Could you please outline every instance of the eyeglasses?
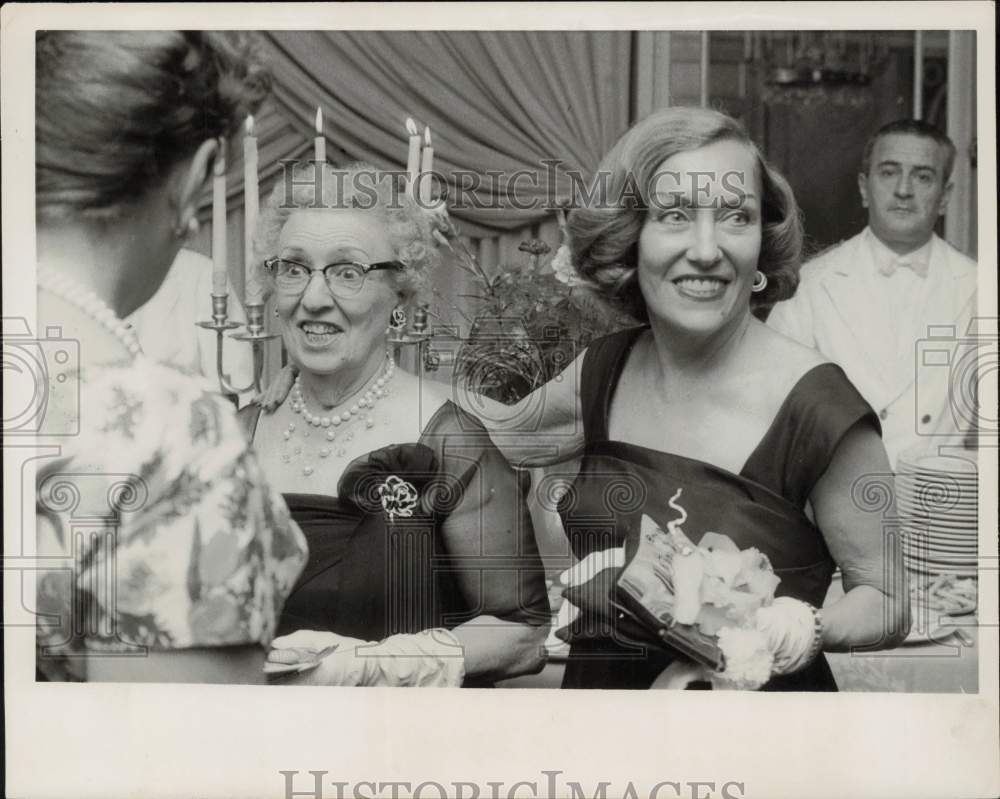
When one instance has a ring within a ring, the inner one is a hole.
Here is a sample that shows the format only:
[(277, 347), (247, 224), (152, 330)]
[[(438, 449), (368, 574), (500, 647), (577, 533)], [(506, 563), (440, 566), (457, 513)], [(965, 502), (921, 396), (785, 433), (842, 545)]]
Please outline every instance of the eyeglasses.
[(273, 256), (264, 261), (265, 268), (275, 281), (279, 290), (290, 293), (303, 293), (311, 280), (314, 272), (322, 272), (329, 291), (335, 296), (348, 297), (358, 294), (364, 285), (367, 276), (371, 271), (388, 270), (402, 271), (405, 267), (401, 262), (393, 260), (369, 264), (353, 261), (336, 262), (317, 269), (293, 260)]

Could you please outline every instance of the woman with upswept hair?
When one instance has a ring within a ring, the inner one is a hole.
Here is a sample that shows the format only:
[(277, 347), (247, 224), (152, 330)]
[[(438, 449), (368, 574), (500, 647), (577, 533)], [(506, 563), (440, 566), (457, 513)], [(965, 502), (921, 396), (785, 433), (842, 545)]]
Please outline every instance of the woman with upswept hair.
[(221, 682), (263, 682), (265, 649), (273, 637), (282, 606), (306, 559), (305, 541), (278, 494), (270, 489), (229, 405), (211, 383), (145, 357), (125, 318), (155, 294), (185, 240), (197, 228), (196, 209), (221, 144), (264, 99), (270, 84), (251, 39), (242, 34), (182, 31), (119, 32), (43, 31), (36, 38), (36, 204), (40, 328), (58, 327), (65, 339), (78, 341), (80, 362), (56, 354), (41, 440), (58, 446), (59, 457), (42, 460), (38, 470), (38, 552), (48, 567), (38, 577), (37, 672), (49, 680)]

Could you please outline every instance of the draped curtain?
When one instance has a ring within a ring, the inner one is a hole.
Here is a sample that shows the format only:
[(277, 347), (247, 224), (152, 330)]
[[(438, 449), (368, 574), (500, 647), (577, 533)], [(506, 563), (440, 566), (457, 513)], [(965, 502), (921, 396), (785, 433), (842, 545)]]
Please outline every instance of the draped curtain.
[[(264, 43), (275, 79), (273, 102), (288, 124), (285, 135), (261, 148), (261, 167), (274, 171), (280, 159), (309, 156), (317, 105), (325, 111), (325, 133), (332, 148), (339, 148), (349, 160), (365, 160), (380, 168), (405, 169), (406, 149), (405, 119), (409, 116), (432, 130), (436, 170), (454, 187), (456, 169), (484, 177), (491, 172), (506, 176), (476, 190), (470, 207), (452, 209), (470, 234), (511, 230), (536, 222), (551, 212), (551, 201), (571, 197), (572, 184), (566, 170), (576, 170), (586, 181), (600, 158), (629, 124), (631, 35), (627, 32), (265, 32)], [(505, 200), (506, 181), (522, 169), (538, 175), (537, 185), (523, 173), (516, 183), (518, 203), (536, 205), (530, 210), (515, 208)], [(543, 160), (559, 160), (548, 181)]]
[[(587, 182), (600, 158), (629, 125), (631, 85), (631, 34), (627, 32), (402, 32), (286, 31), (261, 33), (262, 45), (274, 77), (274, 92), (255, 117), (262, 204), (279, 174), (283, 161), (312, 158), (316, 108), (323, 108), (328, 159), (337, 165), (362, 159), (381, 169), (404, 170), (407, 151), (406, 117), (432, 129), (436, 173), (448, 180), (451, 205), (456, 171), (473, 173), (488, 182), (488, 172), (505, 176), (473, 192), (479, 208), (452, 208), (451, 213), (485, 268), (518, 260), (520, 241), (539, 236), (554, 246), (559, 239), (550, 204), (573, 195), (568, 170), (574, 170)], [(239, 295), (243, 288), (243, 164), (239, 136), (227, 160), (227, 238), (230, 275)], [(476, 289), (461, 270), (441, 268), (433, 280), (437, 296), (435, 320), (463, 329), (476, 304), (464, 295)], [(207, 254), (211, 251), (211, 191), (201, 201), (202, 233), (188, 246)], [(520, 173), (516, 184), (517, 202), (536, 206), (528, 210), (513, 208), (505, 197), (506, 181)], [(279, 347), (273, 346), (268, 355), (268, 375), (277, 368)], [(547, 186), (545, 160), (559, 161)], [(536, 186), (522, 172), (539, 173)], [(460, 305), (466, 313), (452, 313)]]

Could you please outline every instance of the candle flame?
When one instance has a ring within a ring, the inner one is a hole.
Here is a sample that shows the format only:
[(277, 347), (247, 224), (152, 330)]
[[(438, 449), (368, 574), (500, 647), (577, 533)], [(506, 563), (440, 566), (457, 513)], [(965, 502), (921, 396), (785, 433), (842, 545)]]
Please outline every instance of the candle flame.
[(245, 123), (245, 130), (246, 136), (254, 136), (254, 119), (252, 114), (248, 114)]
[(431, 146), (431, 132), (429, 126), (425, 127), (424, 134), (425, 146)]
[(406, 122), (406, 127), (408, 132), (410, 136), (417, 135), (419, 133), (417, 125), (411, 117), (407, 117)]
[(321, 107), (317, 107), (315, 122), (315, 127), (317, 135), (322, 135), (323, 131), (323, 115)]

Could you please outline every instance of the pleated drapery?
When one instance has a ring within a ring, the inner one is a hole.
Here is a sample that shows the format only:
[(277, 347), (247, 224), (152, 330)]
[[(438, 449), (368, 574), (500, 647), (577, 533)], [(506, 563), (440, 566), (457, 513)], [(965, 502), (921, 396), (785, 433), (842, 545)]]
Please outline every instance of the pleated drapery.
[[(408, 116), (432, 129), (436, 171), (450, 183), (449, 194), (455, 198), (457, 171), (478, 175), (482, 186), (465, 194), (468, 206), (451, 211), (470, 235), (484, 235), (524, 227), (550, 215), (552, 201), (571, 198), (573, 184), (566, 171), (577, 170), (581, 180), (588, 180), (600, 157), (629, 125), (631, 35), (627, 32), (402, 32), (286, 31), (261, 34), (274, 77), (273, 107), (279, 120), (264, 115), (260, 155), (262, 188), (268, 184), (285, 159), (310, 158), (316, 108), (322, 107), (331, 160), (367, 161), (382, 169), (404, 169), (407, 150), (405, 121)], [(237, 153), (231, 163), (229, 193), (238, 202), (242, 190)], [(517, 204), (534, 208), (516, 208), (505, 196), (515, 190)], [(560, 162), (546, 171), (545, 160)]]

